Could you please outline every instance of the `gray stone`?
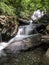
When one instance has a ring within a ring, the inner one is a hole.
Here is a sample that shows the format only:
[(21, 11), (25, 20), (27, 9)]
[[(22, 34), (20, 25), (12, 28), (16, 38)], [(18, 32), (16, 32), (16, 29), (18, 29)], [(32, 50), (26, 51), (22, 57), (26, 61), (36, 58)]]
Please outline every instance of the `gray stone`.
[(40, 43), (41, 41), (41, 35), (39, 34), (34, 36), (26, 38), (25, 38), (21, 40), (15, 40), (9, 44), (6, 48), (7, 52), (11, 53), (15, 53), (15, 52), (23, 50), (27, 50), (27, 49), (38, 45), (42, 43)]
[(49, 47), (48, 49), (45, 55), (46, 55), (47, 58), (49, 58)]

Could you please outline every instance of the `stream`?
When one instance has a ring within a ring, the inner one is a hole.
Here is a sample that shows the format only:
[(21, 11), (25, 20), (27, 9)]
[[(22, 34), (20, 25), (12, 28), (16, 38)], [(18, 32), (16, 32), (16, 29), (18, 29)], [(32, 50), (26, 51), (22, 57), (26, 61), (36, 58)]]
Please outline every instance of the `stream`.
[[(43, 46), (39, 47), (41, 46), (37, 46), (41, 44), (41, 40), (40, 42), (41, 38), (40, 32), (39, 34), (38, 31), (36, 29), (37, 25), (35, 23), (34, 24), (32, 20), (29, 24), (30, 25), (27, 25), (19, 26), (18, 32), (16, 36), (8, 41), (9, 42), (1, 42), (0, 45), (0, 65), (49, 65), (49, 61), (47, 64), (46, 59), (48, 61), (46, 57), (45, 58), (45, 54), (46, 50), (41, 47)], [(31, 18), (34, 20), (36, 20), (40, 18), (44, 15), (42, 11), (41, 14), (39, 9), (36, 13), (36, 10), (34, 14)], [(0, 36), (1, 38), (1, 34)], [(37, 15), (37, 13), (38, 13), (38, 14)], [(35, 16), (35, 14), (36, 14), (36, 15)], [(39, 17), (39, 15), (40, 15), (40, 16)], [(1, 40), (1, 39), (0, 38), (0, 40)], [(33, 49), (33, 47), (34, 47), (34, 48)]]

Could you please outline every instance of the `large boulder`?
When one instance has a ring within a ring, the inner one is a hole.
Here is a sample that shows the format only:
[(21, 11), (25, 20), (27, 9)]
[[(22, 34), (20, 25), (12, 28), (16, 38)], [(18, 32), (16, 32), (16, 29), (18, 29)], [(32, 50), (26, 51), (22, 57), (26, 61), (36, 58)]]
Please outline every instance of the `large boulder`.
[[(17, 38), (17, 37), (15, 37), (13, 38), (8, 42), (10, 44), (5, 48), (7, 50), (8, 53), (16, 53), (17, 51), (26, 50), (33, 47), (34, 48), (35, 46), (37, 46), (41, 44), (41, 35), (40, 34), (35, 34), (31, 36), (26, 38), (22, 38), (22, 36), (20, 38), (19, 37)], [(19, 38), (19, 39), (18, 39)]]

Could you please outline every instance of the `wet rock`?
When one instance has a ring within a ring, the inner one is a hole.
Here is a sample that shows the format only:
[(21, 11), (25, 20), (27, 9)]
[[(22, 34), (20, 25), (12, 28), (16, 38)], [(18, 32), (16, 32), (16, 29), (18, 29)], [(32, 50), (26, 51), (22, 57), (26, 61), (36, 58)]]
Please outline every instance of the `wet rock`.
[(33, 47), (38, 45), (42, 43), (40, 43), (41, 41), (41, 35), (39, 35), (41, 34), (37, 35), (27, 38), (22, 39), (24, 40), (15, 40), (10, 44), (6, 47), (7, 52), (10, 53), (16, 53), (17, 51), (26, 50)]
[(47, 58), (49, 58), (49, 47), (48, 49), (45, 55), (46, 55)]
[(49, 33), (49, 25), (48, 24), (46, 28), (48, 35)]

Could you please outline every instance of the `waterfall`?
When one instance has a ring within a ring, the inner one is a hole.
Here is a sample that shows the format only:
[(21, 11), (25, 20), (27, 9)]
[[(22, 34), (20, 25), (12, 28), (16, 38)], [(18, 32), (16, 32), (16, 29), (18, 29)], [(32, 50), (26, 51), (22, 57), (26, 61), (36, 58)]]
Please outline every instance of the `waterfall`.
[[(38, 35), (38, 33), (35, 33), (37, 34), (33, 35), (34, 30), (36, 29), (36, 25), (30, 23), (29, 25), (20, 26), (18, 30), (18, 31), (17, 35), (6, 43), (4, 42), (0, 43), (0, 50), (4, 49), (6, 47), (10, 45), (8, 44), (13, 44), (11, 43), (16, 42), (22, 40), (26, 38)], [(18, 43), (17, 45), (19, 45)], [(35, 32), (36, 32), (36, 31), (35, 30)]]
[(44, 16), (44, 14), (45, 16), (44, 11), (36, 10), (38, 11), (34, 11), (33, 15), (31, 17), (32, 20), (37, 20)]
[[(22, 39), (27, 38), (32, 36), (35, 37), (33, 36), (37, 37), (35, 36), (39, 34), (38, 33), (36, 29), (37, 25), (36, 27), (36, 23), (35, 25), (32, 20), (28, 20), (30, 21), (30, 24), (29, 25), (19, 26), (18, 32), (17, 35), (6, 43), (4, 42), (0, 43), (0, 51), (4, 50), (3, 49), (11, 44), (20, 40), (24, 40)], [(40, 11), (40, 10), (36, 10), (38, 11), (35, 11), (31, 17), (33, 20), (36, 20), (40, 18), (44, 15), (43, 12)], [(0, 41), (2, 41), (2, 38), (0, 34), (0, 39), (1, 37)], [(15, 43), (18, 45), (20, 44)]]

